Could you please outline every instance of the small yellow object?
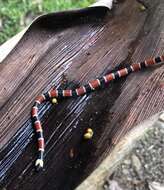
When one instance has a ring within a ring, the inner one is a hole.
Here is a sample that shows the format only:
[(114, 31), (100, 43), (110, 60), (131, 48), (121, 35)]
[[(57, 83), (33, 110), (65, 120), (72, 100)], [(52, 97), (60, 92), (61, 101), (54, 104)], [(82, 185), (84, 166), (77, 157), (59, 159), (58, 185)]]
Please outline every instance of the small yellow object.
[(90, 128), (88, 128), (87, 131), (89, 133), (93, 133), (93, 130)]
[(94, 133), (93, 134), (93, 130), (90, 128), (89, 127), (86, 131), (86, 133), (84, 135), (84, 139), (88, 140), (92, 138)]
[(56, 98), (53, 98), (52, 101), (53, 104), (57, 104), (58, 103)]
[(89, 133), (85, 133), (84, 135), (84, 139), (88, 140), (92, 138), (93, 135)]
[(141, 6), (139, 7), (141, 11), (145, 11), (146, 9), (147, 8), (143, 5), (139, 5)]

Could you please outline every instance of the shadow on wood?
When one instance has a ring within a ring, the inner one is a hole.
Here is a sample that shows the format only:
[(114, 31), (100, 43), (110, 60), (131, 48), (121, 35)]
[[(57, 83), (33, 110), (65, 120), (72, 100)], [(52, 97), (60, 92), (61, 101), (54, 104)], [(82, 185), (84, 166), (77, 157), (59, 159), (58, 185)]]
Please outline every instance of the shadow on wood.
[[(143, 12), (139, 10), (139, 5), (136, 1), (128, 0), (116, 5), (113, 11), (109, 13), (107, 9), (103, 7), (95, 7), (46, 15), (37, 20), (28, 30), (19, 43), (0, 65), (0, 146), (1, 150), (0, 155), (0, 172), (1, 186), (10, 189), (34, 190), (49, 189), (61, 189), (67, 190), (74, 189), (106, 156), (124, 135), (135, 125), (160, 111), (164, 108), (163, 101), (164, 100), (163, 91), (160, 84), (164, 79), (163, 66), (159, 67), (155, 67), (129, 76), (118, 81), (110, 83), (106, 89), (102, 89), (93, 94), (76, 99), (71, 99), (62, 101), (55, 107), (49, 104), (44, 105), (41, 109), (40, 114), (44, 129), (46, 143), (45, 162), (45, 170), (40, 173), (36, 173), (33, 167), (36, 156), (36, 142), (31, 124), (30, 115), (30, 110), (35, 97), (39, 94), (48, 90), (53, 86), (60, 88), (72, 88), (84, 84), (88, 81), (111, 71), (125, 66), (137, 61), (143, 60), (147, 57), (152, 57), (164, 53), (163, 50), (164, 45), (163, 41), (164, 35), (163, 11), (164, 5), (163, 0), (154, 1), (150, 0), (151, 6), (147, 10)], [(82, 137), (83, 133), (88, 126), (94, 129), (95, 133), (94, 137), (92, 141), (83, 141)], [(66, 84), (61, 83), (63, 76), (67, 80)]]

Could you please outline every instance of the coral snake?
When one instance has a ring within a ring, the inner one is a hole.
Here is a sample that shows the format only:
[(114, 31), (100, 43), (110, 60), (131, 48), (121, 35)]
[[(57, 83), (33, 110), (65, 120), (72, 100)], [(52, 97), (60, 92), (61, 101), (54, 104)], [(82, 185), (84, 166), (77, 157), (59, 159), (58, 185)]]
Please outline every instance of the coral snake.
[(126, 76), (133, 72), (135, 72), (152, 65), (157, 64), (164, 62), (164, 55), (158, 57), (149, 59), (142, 62), (138, 63), (131, 64), (131, 65), (124, 68), (108, 74), (100, 78), (93, 80), (89, 82), (85, 85), (75, 89), (65, 89), (67, 90), (56, 89), (52, 88), (47, 92), (37, 97), (33, 106), (32, 107), (31, 115), (34, 128), (37, 135), (38, 151), (38, 157), (35, 163), (36, 169), (39, 170), (43, 168), (44, 158), (44, 151), (45, 147), (42, 127), (38, 114), (38, 112), (40, 105), (47, 101), (52, 101), (52, 99), (55, 104), (57, 102), (56, 98), (73, 97), (75, 97), (82, 96), (95, 90), (105, 84), (116, 79), (118, 79), (124, 76)]

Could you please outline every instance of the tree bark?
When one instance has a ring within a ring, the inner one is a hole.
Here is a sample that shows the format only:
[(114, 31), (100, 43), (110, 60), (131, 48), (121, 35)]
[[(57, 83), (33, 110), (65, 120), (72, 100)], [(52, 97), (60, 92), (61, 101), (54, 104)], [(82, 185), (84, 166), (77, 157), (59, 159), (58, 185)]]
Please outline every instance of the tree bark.
[[(121, 68), (134, 62), (142, 61), (147, 57), (153, 57), (164, 53), (164, 24), (163, 20), (164, 16), (164, 4), (163, 0), (152, 0), (146, 1), (147, 10), (143, 11), (139, 10), (139, 3), (133, 0), (126, 0), (115, 5), (114, 9), (109, 12), (107, 8), (101, 7), (95, 7), (65, 12), (61, 12), (41, 17), (32, 24), (21, 40), (0, 65), (0, 172), (1, 186), (9, 189), (36, 190), (49, 189), (66, 190), (74, 189), (84, 178), (90, 174), (107, 155), (111, 152), (120, 139), (136, 125), (146, 119), (164, 109), (164, 91), (163, 87), (164, 75), (164, 66), (154, 67), (131, 75), (123, 79), (111, 83), (105, 88), (86, 96), (80, 98), (63, 100), (56, 107), (49, 104), (44, 105), (41, 109), (40, 114), (44, 129), (46, 143), (45, 162), (45, 168), (43, 172), (37, 174), (34, 170), (34, 162), (36, 158), (36, 139), (33, 133), (30, 117), (30, 110), (36, 96), (54, 86), (64, 88), (73, 88), (86, 83), (88, 81), (116, 69)], [(94, 138), (90, 141), (84, 141), (82, 137), (87, 127), (91, 127), (94, 131)], [(67, 82), (63, 84), (63, 77)]]

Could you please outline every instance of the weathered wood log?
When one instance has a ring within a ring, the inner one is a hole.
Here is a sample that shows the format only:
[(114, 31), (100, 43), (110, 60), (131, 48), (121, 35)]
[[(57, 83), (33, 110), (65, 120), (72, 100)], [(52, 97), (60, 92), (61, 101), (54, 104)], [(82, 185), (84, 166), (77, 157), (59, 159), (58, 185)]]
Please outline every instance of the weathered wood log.
[[(46, 145), (45, 170), (39, 174), (35, 172), (33, 166), (36, 156), (36, 141), (34, 136), (30, 118), (30, 110), (34, 100), (35, 96), (49, 89), (53, 86), (65, 88), (66, 87), (72, 88), (113, 70), (130, 64), (134, 62), (143, 60), (147, 57), (152, 57), (164, 53), (164, 42), (163, 44), (164, 33), (163, 12), (164, 4), (163, 0), (159, 0), (155, 1), (151, 0), (147, 1), (147, 10), (144, 12), (140, 11), (138, 2), (132, 0), (128, 0), (118, 4), (110, 13), (106, 7), (94, 7), (81, 10), (62, 12), (41, 17), (32, 24), (21, 40), (0, 65), (0, 146), (1, 150), (0, 155), (0, 172), (1, 186), (10, 189), (34, 190), (47, 189), (74, 189), (106, 156), (127, 132), (140, 122), (161, 111), (164, 107), (163, 87), (159, 84), (164, 80), (164, 66), (157, 67), (133, 74), (122, 80), (110, 83), (108, 87), (90, 95), (76, 99), (72, 99), (61, 101), (58, 106), (54, 107), (49, 104), (43, 106), (40, 113), (42, 120), (45, 133)], [(93, 128), (95, 132), (93, 140), (87, 142), (82, 139), (83, 133), (88, 126)], [(61, 84), (63, 76), (67, 79), (67, 84)]]

